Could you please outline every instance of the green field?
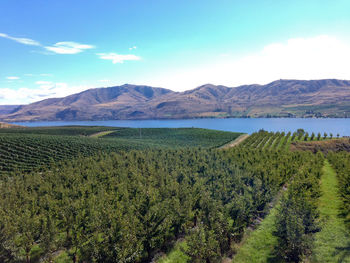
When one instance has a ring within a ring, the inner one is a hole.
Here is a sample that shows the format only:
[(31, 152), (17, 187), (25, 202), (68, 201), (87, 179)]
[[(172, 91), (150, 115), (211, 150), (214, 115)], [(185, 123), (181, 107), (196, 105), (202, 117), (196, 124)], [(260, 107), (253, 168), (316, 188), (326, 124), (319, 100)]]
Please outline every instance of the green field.
[(57, 127), (23, 128), (0, 129), (0, 173), (20, 171), (29, 172), (36, 168), (44, 167), (53, 162), (68, 160), (80, 156), (90, 156), (102, 152), (113, 152), (133, 150), (169, 148), (198, 147), (208, 148), (220, 146), (237, 138), (241, 133), (224, 132), (212, 130), (190, 128), (178, 129), (142, 129), (140, 134), (140, 129), (126, 128), (96, 127), (90, 127), (72, 126), (70, 127)]
[(203, 147), (207, 148), (214, 147), (218, 147), (236, 139), (242, 134), (240, 133), (227, 132), (195, 128), (144, 128), (140, 129), (132, 128), (124, 128), (115, 131), (104, 136), (101, 138), (116, 139), (125, 139), (133, 141), (138, 141), (145, 142), (151, 145), (169, 147), (173, 148), (180, 147)]
[[(243, 146), (256, 149), (279, 151), (290, 150), (292, 144), (295, 145), (300, 145), (300, 149), (304, 143), (315, 142), (313, 143), (329, 141), (336, 138), (331, 134), (320, 134), (322, 133), (314, 134), (309, 134), (301, 129), (293, 133), (289, 132), (287, 134), (284, 132), (268, 132), (263, 130), (256, 132), (249, 136), (249, 138), (245, 140), (242, 144)], [(311, 150), (310, 148), (305, 150)]]
[[(343, 219), (338, 216), (341, 212), (339, 208), (342, 202), (338, 197), (338, 188), (336, 182), (336, 175), (326, 160), (320, 181), (322, 188), (316, 191), (311, 203), (314, 211), (319, 210), (319, 212), (314, 212), (315, 232), (310, 232), (305, 235), (309, 241), (304, 244), (309, 248), (304, 251), (305, 255), (301, 255), (300, 260), (307, 262), (348, 262), (350, 259), (350, 254), (348, 250), (349, 231), (345, 226)], [(280, 211), (281, 201), (269, 211), (265, 218), (257, 218), (258, 225), (254, 224), (245, 231), (242, 240), (234, 246), (235, 251), (232, 262), (290, 262), (279, 257), (278, 248), (280, 242), (275, 234)], [(275, 152), (289, 151), (292, 142), (296, 143), (313, 142), (324, 147), (333, 144), (331, 138), (316, 134), (312, 135), (304, 133), (296, 133), (290, 134), (261, 131), (257, 133), (254, 133), (240, 144), (239, 148), (245, 148), (254, 150), (277, 151)], [(158, 262), (165, 262), (169, 263), (176, 262), (190, 262), (188, 258), (184, 258), (186, 249), (181, 248), (178, 243), (167, 256), (163, 256)], [(318, 175), (314, 181), (316, 187), (318, 182)], [(295, 184), (299, 181), (294, 178), (291, 183)], [(345, 162), (340, 160), (339, 166)], [(345, 212), (350, 210), (345, 206)], [(305, 181), (306, 185), (310, 183)]]
[(90, 156), (96, 154), (101, 151), (108, 152), (136, 149), (144, 149), (148, 147), (147, 143), (128, 141), (127, 140), (105, 141), (92, 138), (76, 136), (56, 135), (17, 134), (12, 133), (8, 134), (0, 134), (0, 173), (13, 172), (20, 172), (18, 171), (28, 172), (54, 162), (68, 160), (80, 156)]
[(88, 136), (99, 132), (115, 130), (120, 129), (115, 127), (92, 126), (56, 126), (58, 127), (52, 126), (54, 127), (30, 127), (12, 128), (0, 129), (0, 134), (9, 134), (7, 133), (16, 134), (32, 134), (39, 135), (37, 134), (46, 135), (55, 135), (78, 136)]
[[(146, 128), (76, 127), (60, 127), (3, 129), (0, 133), (0, 262), (82, 262), (155, 262), (160, 263), (279, 262), (349, 262), (350, 197), (349, 183), (350, 165), (350, 153), (314, 153), (293, 148), (297, 143), (316, 142), (326, 146), (333, 140), (326, 136), (310, 135), (301, 130), (294, 133), (260, 131), (249, 136), (235, 133), (193, 128), (170, 129), (166, 128)], [(239, 143), (228, 143), (242, 137)]]

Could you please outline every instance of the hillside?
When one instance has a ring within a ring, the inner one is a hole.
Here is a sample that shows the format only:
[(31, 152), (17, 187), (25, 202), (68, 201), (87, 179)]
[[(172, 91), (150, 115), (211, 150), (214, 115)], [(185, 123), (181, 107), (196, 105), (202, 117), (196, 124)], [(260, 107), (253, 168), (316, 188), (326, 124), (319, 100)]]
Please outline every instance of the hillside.
[(0, 113), (0, 119), (4, 121), (27, 121), (46, 120), (50, 121), (61, 120), (101, 120), (124, 119), (146, 119), (220, 117), (350, 117), (350, 81), (330, 79), (328, 80), (313, 80), (309, 81), (299, 80), (278, 80), (265, 85), (247, 85), (235, 87), (229, 87), (206, 84), (195, 89), (183, 92), (174, 92), (170, 90), (145, 86), (139, 86), (126, 84), (121, 86), (92, 89), (62, 98), (53, 98), (21, 106), (9, 113)]
[(3, 114), (9, 114), (17, 110), (20, 105), (0, 105), (0, 115)]

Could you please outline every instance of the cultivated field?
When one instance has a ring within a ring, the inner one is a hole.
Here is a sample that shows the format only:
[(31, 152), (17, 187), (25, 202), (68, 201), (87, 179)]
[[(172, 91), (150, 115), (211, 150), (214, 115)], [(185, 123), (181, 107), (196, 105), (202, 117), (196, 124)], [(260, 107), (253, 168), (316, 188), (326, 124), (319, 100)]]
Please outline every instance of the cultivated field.
[[(334, 139), (332, 135), (308, 134), (301, 130), (291, 133), (261, 131), (248, 136), (243, 134), (200, 129), (142, 129), (99, 127), (56, 127), (52, 128), (17, 128), (0, 130), (0, 161), (2, 170), (0, 180), (0, 262), (154, 262), (163, 263), (178, 262), (349, 262), (350, 200), (349, 182), (350, 168), (350, 154), (327, 145), (339, 145), (338, 140), (346, 143), (346, 139)], [(323, 146), (320, 152), (304, 147), (305, 143)]]

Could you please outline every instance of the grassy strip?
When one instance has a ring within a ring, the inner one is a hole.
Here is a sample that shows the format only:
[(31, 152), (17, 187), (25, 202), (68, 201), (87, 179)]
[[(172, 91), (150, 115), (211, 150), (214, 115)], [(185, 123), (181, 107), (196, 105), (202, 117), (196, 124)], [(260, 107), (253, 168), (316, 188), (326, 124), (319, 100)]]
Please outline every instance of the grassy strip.
[(278, 132), (277, 131), (276, 136), (272, 144), (271, 143), (270, 149), (273, 150), (274, 149), (276, 144), (279, 140), (280, 136), (280, 133)]
[(321, 231), (316, 234), (315, 237), (314, 247), (311, 262), (350, 262), (350, 236), (342, 219), (338, 215), (341, 201), (338, 195), (338, 191), (336, 174), (326, 159), (323, 169), (323, 174), (321, 178), (321, 189), (323, 193), (320, 198), (319, 205), (321, 224)]
[(255, 148), (257, 149), (261, 149), (262, 147), (262, 145), (263, 147), (270, 136), (269, 132), (268, 134), (267, 132), (259, 142), (258, 140), (258, 143)]
[(95, 133), (89, 136), (92, 137), (97, 138), (102, 137), (111, 133), (116, 132), (114, 131), (104, 131), (96, 133)]
[(286, 144), (285, 149), (285, 150), (289, 151), (287, 150), (290, 150), (290, 145), (292, 141), (292, 139), (290, 135), (289, 137)]
[(272, 234), (276, 230), (275, 225), (275, 221), (278, 210), (279, 204), (278, 202), (277, 205), (271, 209), (269, 214), (266, 217), (261, 223), (256, 230), (247, 235), (247, 238), (243, 241), (243, 245), (239, 248), (237, 253), (234, 257), (232, 263), (256, 263), (271, 262), (274, 258), (274, 248), (277, 244), (277, 238)]
[(275, 138), (275, 135), (271, 135), (271, 137), (270, 135), (267, 141), (266, 141), (262, 148), (263, 149), (268, 149), (270, 145)]
[(265, 148), (265, 149), (269, 149), (269, 150), (273, 149), (273, 146), (278, 138), (280, 134), (279, 133), (275, 133), (272, 137), (271, 139)]
[(276, 150), (283, 150), (283, 146), (286, 139), (286, 136), (283, 136), (280, 141), (278, 145), (276, 146)]

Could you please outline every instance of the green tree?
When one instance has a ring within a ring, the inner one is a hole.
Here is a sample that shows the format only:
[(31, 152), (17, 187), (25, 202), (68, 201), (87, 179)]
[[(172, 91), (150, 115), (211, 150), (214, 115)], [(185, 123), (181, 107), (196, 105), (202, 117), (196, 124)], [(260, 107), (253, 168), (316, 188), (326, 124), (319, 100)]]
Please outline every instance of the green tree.
[(207, 228), (200, 223), (196, 228), (192, 230), (190, 234), (186, 237), (186, 241), (188, 248), (185, 253), (190, 257), (192, 262), (196, 263), (200, 263), (207, 262), (207, 263), (220, 262), (220, 249), (219, 244), (215, 238), (214, 231), (206, 229)]
[[(278, 255), (289, 262), (299, 262), (303, 255), (307, 254), (312, 244), (313, 233), (318, 231), (317, 219), (318, 215), (317, 206), (317, 200), (319, 196), (318, 172), (322, 168), (315, 166), (314, 171), (310, 171), (310, 172), (295, 178), (292, 184), (290, 185), (286, 194), (281, 201), (281, 206), (278, 211), (276, 219), (276, 232), (274, 233), (279, 239), (277, 250)], [(319, 157), (320, 161), (323, 157)]]
[(315, 137), (315, 133), (313, 131), (310, 138), (310, 141), (313, 141)]
[(305, 133), (306, 132), (302, 129), (299, 129), (297, 130), (298, 140), (302, 140), (301, 139)]

